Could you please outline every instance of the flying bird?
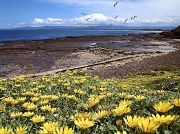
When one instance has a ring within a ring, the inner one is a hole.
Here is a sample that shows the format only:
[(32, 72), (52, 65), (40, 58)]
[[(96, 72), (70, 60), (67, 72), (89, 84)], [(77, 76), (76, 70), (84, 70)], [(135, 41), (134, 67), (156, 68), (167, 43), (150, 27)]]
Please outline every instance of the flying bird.
[(82, 12), (83, 15), (87, 15), (87, 13), (84, 13)]
[(115, 16), (115, 19), (117, 19), (117, 17), (120, 15), (116, 15), (118, 16)]
[(114, 8), (118, 3), (120, 2), (117, 2), (114, 4)]
[(131, 20), (136, 18), (138, 16), (134, 16), (130, 18), (132, 19)]
[(87, 18), (88, 21), (90, 18)]
[(114, 24), (114, 22), (109, 25), (110, 26), (114, 25)]
[(124, 21), (124, 25), (126, 23), (128, 19), (127, 19)]

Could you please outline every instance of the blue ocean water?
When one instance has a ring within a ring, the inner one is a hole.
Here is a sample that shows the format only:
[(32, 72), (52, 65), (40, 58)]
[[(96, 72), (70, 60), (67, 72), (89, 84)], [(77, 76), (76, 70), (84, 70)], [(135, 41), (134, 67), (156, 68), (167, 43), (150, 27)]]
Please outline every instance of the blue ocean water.
[(0, 42), (5, 41), (25, 40), (39, 40), (53, 38), (65, 37), (86, 36), (103, 36), (107, 35), (111, 36), (116, 35), (121, 35), (136, 34), (140, 34), (155, 33), (159, 33), (163, 31), (163, 30), (158, 29), (154, 30), (150, 29), (115, 29), (117, 28), (112, 29), (94, 28), (49, 28), (43, 27), (45, 28), (32, 28), (6, 29), (0, 29)]

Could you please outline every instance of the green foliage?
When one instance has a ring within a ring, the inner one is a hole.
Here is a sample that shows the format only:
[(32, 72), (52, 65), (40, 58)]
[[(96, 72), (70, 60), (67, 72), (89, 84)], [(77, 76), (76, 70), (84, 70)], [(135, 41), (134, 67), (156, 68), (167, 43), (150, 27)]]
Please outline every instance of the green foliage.
[(171, 32), (172, 32), (176, 35), (180, 35), (180, 24), (179, 26), (172, 30)]
[(168, 71), (172, 72), (179, 71), (180, 73), (180, 67), (176, 67), (168, 66), (165, 66), (158, 68), (153, 71)]
[(146, 75), (157, 76), (158, 75), (157, 72), (146, 72), (141, 75)]

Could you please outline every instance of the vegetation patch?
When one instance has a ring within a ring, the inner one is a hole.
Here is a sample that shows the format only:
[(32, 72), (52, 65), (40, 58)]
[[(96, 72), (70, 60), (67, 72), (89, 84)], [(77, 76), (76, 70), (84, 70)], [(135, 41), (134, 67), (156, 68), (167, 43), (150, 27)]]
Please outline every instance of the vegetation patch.
[[(180, 133), (180, 75), (176, 75), (180, 68), (163, 67), (156, 70), (153, 74), (140, 75), (129, 77), (122, 79), (101, 79), (97, 76), (93, 76), (84, 71), (79, 71), (75, 70), (49, 76), (31, 77), (27, 78), (23, 76), (9, 79), (0, 78), (0, 113), (1, 117), (0, 122), (0, 134), (71, 134), (92, 134), (90, 133), (99, 134), (122, 134), (130, 133), (137, 134), (150, 133), (159, 134), (161, 133), (176, 134)], [(165, 71), (165, 73), (159, 73), (159, 71)]]
[(175, 33), (173, 34), (177, 36), (178, 35), (180, 35), (180, 24), (179, 26), (172, 30), (171, 32)]

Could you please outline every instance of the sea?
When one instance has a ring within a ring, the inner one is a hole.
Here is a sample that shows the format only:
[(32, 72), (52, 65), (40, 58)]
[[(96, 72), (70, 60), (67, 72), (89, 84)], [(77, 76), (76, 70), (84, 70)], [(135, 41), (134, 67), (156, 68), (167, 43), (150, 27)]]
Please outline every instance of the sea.
[[(45, 27), (25, 27), (21, 28), (5, 29), (0, 29), (0, 42), (8, 41), (27, 40), (39, 40), (55, 38), (71, 37), (84, 36), (117, 36), (121, 35), (138, 34), (139, 34), (160, 33), (164, 31), (170, 30), (174, 28), (172, 27), (134, 27), (136, 28), (130, 27), (109, 27), (105, 26), (97, 27), (60, 27), (52, 26), (49, 26)], [(1, 46), (3, 44), (1, 43), (0, 43)]]

